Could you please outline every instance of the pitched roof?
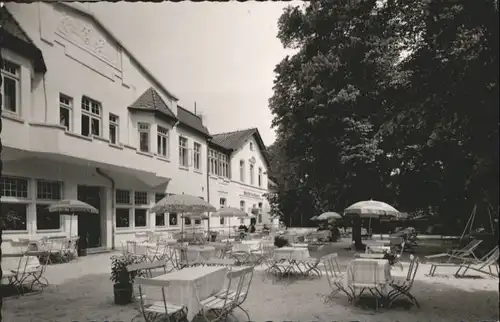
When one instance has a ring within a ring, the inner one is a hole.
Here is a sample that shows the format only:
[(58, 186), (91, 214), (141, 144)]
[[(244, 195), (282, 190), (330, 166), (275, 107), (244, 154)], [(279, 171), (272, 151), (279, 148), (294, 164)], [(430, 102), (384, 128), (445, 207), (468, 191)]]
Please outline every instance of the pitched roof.
[(207, 137), (210, 137), (210, 135), (207, 128), (203, 125), (202, 119), (197, 115), (180, 106), (178, 106), (177, 112), (177, 116), (179, 120), (180, 124), (181, 124), (190, 128), (202, 134)]
[(19, 24), (6, 8), (5, 6), (0, 9), (0, 22), (1, 26), (5, 31), (19, 39), (31, 44), (33, 44), (33, 42)]
[(5, 6), (0, 9), (0, 37), (1, 41), (0, 46), (8, 48), (32, 60), (34, 64), (34, 68), (36, 72), (45, 73), (47, 69), (44, 61), (42, 52), (40, 50), (33, 42), (15, 19)]
[(230, 132), (215, 134), (212, 135), (212, 139), (210, 141), (217, 146), (219, 146), (225, 149), (234, 151), (240, 148), (247, 140), (253, 136), (258, 144), (265, 162), (268, 168), (270, 164), (265, 146), (259, 132), (257, 128), (251, 128), (249, 129), (241, 130)]
[(139, 110), (146, 111), (154, 112), (158, 112), (174, 120), (177, 120), (177, 117), (175, 115), (166, 104), (157, 91), (152, 87), (148, 88), (138, 99), (129, 106), (129, 109)]
[(131, 52), (127, 47), (125, 47), (121, 41), (107, 28), (104, 25), (90, 10), (87, 10), (79, 6), (77, 7), (70, 3), (59, 2), (55, 5), (61, 5), (65, 7), (73, 10), (79, 13), (88, 17), (103, 30), (120, 46), (122, 50), (126, 52), (132, 62), (134, 62), (140, 70), (150, 77), (156, 87), (163, 91), (166, 95), (170, 96), (174, 101), (179, 99), (170, 91), (165, 87), (162, 84), (152, 73), (152, 72), (145, 67)]

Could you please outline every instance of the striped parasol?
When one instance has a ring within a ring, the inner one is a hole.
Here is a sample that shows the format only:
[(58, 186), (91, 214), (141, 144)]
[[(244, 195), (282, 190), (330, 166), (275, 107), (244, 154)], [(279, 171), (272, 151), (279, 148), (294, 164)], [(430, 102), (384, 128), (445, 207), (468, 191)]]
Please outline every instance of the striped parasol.
[[(150, 211), (157, 214), (166, 213), (191, 213), (200, 214), (204, 212), (215, 212), (216, 208), (206, 201), (199, 197), (185, 194), (179, 195), (169, 195), (159, 201), (151, 207)], [(183, 240), (184, 232), (184, 220), (181, 220), (181, 240)]]
[(76, 200), (64, 199), (66, 200), (61, 200), (56, 202), (52, 204), (47, 207), (49, 212), (53, 212), (69, 214), (73, 214), (76, 212), (86, 212), (96, 214), (99, 212), (96, 208), (82, 201)]
[(192, 213), (215, 212), (216, 208), (209, 203), (199, 197), (185, 194), (180, 195), (170, 195), (164, 198), (159, 201), (151, 208), (151, 212), (158, 214), (165, 213)]
[[(60, 200), (48, 206), (47, 208), (50, 213), (66, 214), (73, 215), (76, 213), (86, 213), (97, 214), (100, 212), (96, 208), (86, 203), (79, 200), (67, 199), (63, 199), (65, 200)], [(71, 239), (72, 229), (72, 224), (73, 220), (70, 220), (70, 227), (69, 236)]]

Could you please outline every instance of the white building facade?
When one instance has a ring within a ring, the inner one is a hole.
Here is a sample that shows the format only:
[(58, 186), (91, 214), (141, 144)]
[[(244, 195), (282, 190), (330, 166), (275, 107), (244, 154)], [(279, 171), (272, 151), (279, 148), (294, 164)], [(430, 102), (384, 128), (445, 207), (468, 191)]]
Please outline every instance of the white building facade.
[[(3, 79), (2, 92), (4, 100), (2, 107), (3, 170), (0, 188), (2, 217), (6, 218), (3, 234), (3, 247), (12, 247), (12, 242), (22, 239), (68, 236), (70, 227), (72, 235), (85, 236), (88, 247), (117, 248), (123, 241), (133, 239), (136, 234), (151, 231), (179, 231), (180, 219), (177, 214), (154, 215), (148, 209), (168, 193), (194, 195), (207, 200), (218, 208), (221, 197), (213, 191), (228, 192), (227, 203), (236, 206), (243, 200), (246, 209), (255, 205), (265, 207), (266, 167), (255, 142), (252, 151), (248, 144), (231, 152), (230, 172), (237, 173), (240, 159), (245, 161), (245, 167), (254, 159), (254, 182), (250, 184), (249, 172), (244, 182), (230, 179), (225, 189), (209, 187), (207, 183), (223, 186), (229, 180), (208, 177), (210, 136), (200, 117), (177, 105), (178, 99), (163, 86), (93, 15), (88, 4), (41, 3), (25, 4), (8, 3), (2, 10), (3, 26), (9, 40), (2, 50), (4, 63), (1, 69)], [(80, 199), (99, 209), (99, 215), (54, 215), (47, 212), (47, 205), (59, 199)], [(208, 224), (200, 222), (185, 222), (186, 226), (201, 229)]]
[[(273, 223), (269, 215), (269, 205), (265, 195), (268, 191), (268, 182), (267, 173), (269, 164), (263, 143), (257, 128), (227, 133), (214, 134), (209, 141), (208, 154), (210, 184), (209, 189), (210, 200), (215, 206), (216, 202), (219, 207), (232, 207), (241, 209), (250, 214), (254, 212), (256, 216), (254, 222), (257, 227), (265, 225), (269, 226)], [(221, 218), (214, 218), (210, 224), (211, 230), (223, 230), (244, 224), (249, 227), (251, 219)]]

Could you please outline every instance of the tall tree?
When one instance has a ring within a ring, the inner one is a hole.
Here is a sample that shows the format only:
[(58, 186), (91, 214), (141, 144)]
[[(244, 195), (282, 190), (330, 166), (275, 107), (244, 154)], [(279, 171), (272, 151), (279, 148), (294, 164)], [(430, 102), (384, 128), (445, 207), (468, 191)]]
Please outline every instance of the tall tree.
[[(400, 202), (406, 207), (422, 208), (428, 205), (436, 209), (444, 222), (457, 223), (462, 229), (474, 203), (481, 203), (498, 207), (498, 115), (499, 108), (498, 93), (498, 16), (496, 0), (483, 0), (478, 2), (435, 0), (423, 2), (415, 1), (398, 1), (399, 30), (405, 34), (407, 49), (412, 52), (400, 66), (401, 75), (408, 75), (404, 86), (395, 90), (400, 95), (395, 95), (386, 125), (383, 129), (385, 149), (390, 149), (399, 161)], [(483, 210), (482, 218), (488, 218)]]
[(390, 171), (385, 168), (386, 158), (378, 146), (379, 142), (374, 135), (383, 119), (377, 113), (384, 108), (383, 94), (390, 83), (393, 67), (398, 58), (397, 39), (393, 34), (390, 23), (391, 13), (387, 5), (381, 6), (375, 1), (360, 1), (342, 0), (333, 2), (324, 0), (311, 2), (301, 7), (289, 7), (280, 18), (278, 37), (285, 47), (298, 49), (296, 54), (283, 60), (275, 69), (276, 76), (273, 96), (270, 100), (270, 108), (274, 115), (274, 125), (283, 144), (287, 159), (294, 164), (295, 194), (299, 203), (295, 210), (300, 213), (321, 210), (314, 207), (337, 209), (343, 209), (351, 203), (363, 199), (375, 198), (386, 199), (387, 190), (384, 182)]

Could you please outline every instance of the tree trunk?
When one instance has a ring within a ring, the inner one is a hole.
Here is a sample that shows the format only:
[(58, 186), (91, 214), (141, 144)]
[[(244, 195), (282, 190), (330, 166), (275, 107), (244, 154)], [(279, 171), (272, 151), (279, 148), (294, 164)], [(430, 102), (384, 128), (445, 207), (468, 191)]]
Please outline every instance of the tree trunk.
[(360, 217), (358, 216), (353, 216), (352, 223), (352, 241), (354, 242), (356, 251), (357, 250), (364, 250), (364, 246), (362, 242), (361, 233), (361, 226), (362, 222)]

